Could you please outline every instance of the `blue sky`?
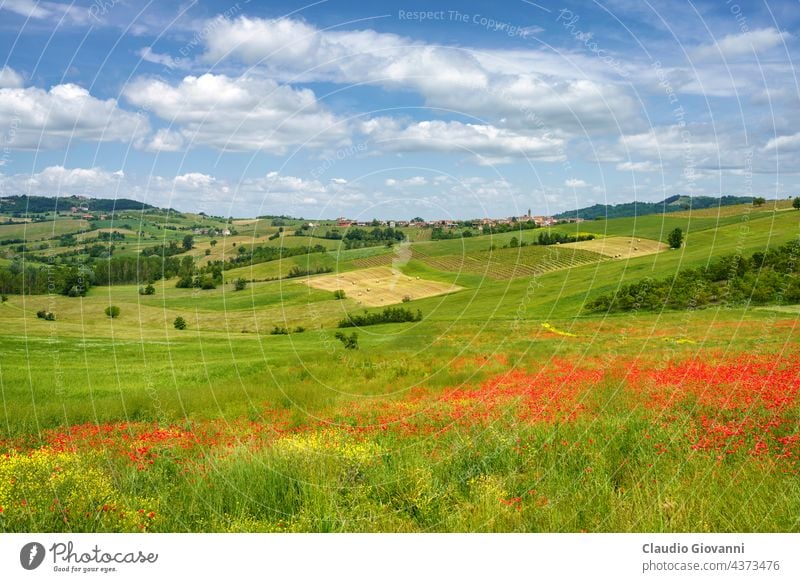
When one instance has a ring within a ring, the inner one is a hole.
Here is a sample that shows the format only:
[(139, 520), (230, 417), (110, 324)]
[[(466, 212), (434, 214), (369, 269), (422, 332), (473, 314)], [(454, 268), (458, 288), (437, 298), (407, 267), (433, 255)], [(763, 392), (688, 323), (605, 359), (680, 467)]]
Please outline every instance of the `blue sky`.
[(288, 214), (307, 217), (471, 217), (553, 213), (596, 203), (662, 199), (673, 194), (795, 196), (800, 188), (800, 85), (795, 67), (800, 13), (798, 2), (706, 2), (615, 0), (592, 2), (372, 2), (367, 6), (336, 0), (309, 4), (294, 2), (137, 2), (101, 0), (70, 3), (0, 0), (0, 194), (72, 195), (137, 198), (158, 205), (223, 215)]

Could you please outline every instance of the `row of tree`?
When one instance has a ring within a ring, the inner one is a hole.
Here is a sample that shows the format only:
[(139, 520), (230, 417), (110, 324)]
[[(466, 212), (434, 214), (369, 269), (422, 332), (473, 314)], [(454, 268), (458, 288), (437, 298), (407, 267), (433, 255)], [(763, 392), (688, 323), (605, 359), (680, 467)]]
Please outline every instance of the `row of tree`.
[(660, 279), (648, 278), (638, 282), (622, 286), (615, 292), (604, 294), (586, 303), (585, 309), (590, 312), (609, 312), (672, 309), (691, 309), (714, 305), (736, 305), (793, 304), (800, 303), (800, 241), (794, 241), (777, 248), (755, 253), (751, 256), (733, 255), (722, 257), (704, 267), (680, 270), (675, 276)]
[(24, 267), (17, 263), (13, 263), (9, 268), (0, 268), (0, 291), (4, 294), (27, 294), (25, 295), (55, 293), (74, 297), (83, 296), (94, 283), (95, 277), (93, 270), (83, 266), (63, 266), (59, 265), (34, 267), (29, 265)]
[(339, 328), (358, 327), (388, 323), (418, 322), (422, 320), (422, 314), (419, 310), (415, 313), (408, 309), (399, 307), (387, 307), (383, 311), (370, 313), (365, 310), (363, 315), (353, 314), (348, 314), (346, 318), (337, 323)]

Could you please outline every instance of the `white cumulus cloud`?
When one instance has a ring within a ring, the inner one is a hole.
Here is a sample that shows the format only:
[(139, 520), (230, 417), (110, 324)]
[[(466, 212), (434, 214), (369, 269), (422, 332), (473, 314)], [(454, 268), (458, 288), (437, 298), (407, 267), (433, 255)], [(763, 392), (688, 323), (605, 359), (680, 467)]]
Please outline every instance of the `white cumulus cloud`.
[(146, 116), (121, 109), (115, 99), (102, 100), (92, 96), (89, 91), (77, 85), (69, 83), (54, 86), (48, 91), (33, 87), (24, 88), (17, 86), (0, 88), (0, 125), (14, 128), (13, 138), (9, 138), (7, 146), (19, 149), (51, 148), (62, 147), (71, 140), (110, 141), (126, 141), (139, 138), (149, 131), (149, 123)]
[(235, 78), (224, 75), (205, 74), (201, 76), (187, 76), (175, 85), (158, 79), (139, 78), (125, 88), (124, 94), (127, 100), (133, 104), (147, 109), (174, 126), (173, 132), (179, 132), (187, 145), (205, 145), (222, 150), (241, 151), (265, 151), (282, 155), (290, 148), (303, 146), (314, 148), (348, 143), (348, 127), (317, 100), (314, 92), (308, 89), (295, 89), (269, 80), (244, 76)]

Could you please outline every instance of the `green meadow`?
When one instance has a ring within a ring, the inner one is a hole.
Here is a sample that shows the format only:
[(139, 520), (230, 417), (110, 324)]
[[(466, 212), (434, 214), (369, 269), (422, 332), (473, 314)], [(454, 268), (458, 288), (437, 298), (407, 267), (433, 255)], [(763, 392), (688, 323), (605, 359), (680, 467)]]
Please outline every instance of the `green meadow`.
[[(446, 256), (534, 265), (544, 256), (540, 247), (507, 248), (513, 238), (532, 246), (541, 230), (431, 242), (422, 230), (409, 236), (411, 253), (381, 246), (346, 251), (335, 241), (280, 233), (265, 221), (238, 224), (239, 245), (323, 245), (327, 251), (229, 269), (217, 289), (175, 288), (176, 278), (155, 282), (153, 295), (140, 295), (140, 285), (93, 286), (85, 297), (10, 294), (0, 307), (0, 448), (7, 454), (0, 475), (25, 475), (15, 486), (0, 485), (0, 531), (800, 531), (800, 501), (797, 455), (797, 310), (791, 306), (722, 305), (700, 310), (588, 314), (586, 301), (647, 277), (664, 278), (732, 254), (748, 256), (800, 238), (800, 211), (740, 207), (736, 212), (648, 216), (558, 225), (555, 232), (634, 237), (665, 242), (675, 227), (686, 234), (682, 248), (624, 260), (586, 254), (573, 266), (500, 280), (482, 272), (434, 267), (430, 261)], [(460, 291), (408, 301), (401, 306), (423, 314), (423, 321), (357, 328), (358, 349), (348, 349), (335, 337), (339, 320), (363, 309), (350, 292), (342, 299), (305, 285), (305, 277), (286, 278), (292, 268), (352, 271), (380, 256), (405, 276), (459, 285)], [(0, 239), (21, 232), (38, 240), (78, 230), (78, 221), (59, 219), (52, 223), (0, 226)], [(741, 406), (739, 377), (787, 395), (782, 401), (762, 390)], [(712, 400), (697, 379), (708, 372), (723, 399)], [(180, 238), (186, 233), (159, 230), (152, 221), (146, 236)], [(195, 236), (200, 262), (211, 237)], [(111, 305), (121, 308), (115, 319), (103, 313)], [(41, 310), (55, 314), (54, 322), (36, 317)], [(239, 277), (249, 281), (242, 291), (232, 284)], [(758, 432), (766, 422), (779, 423), (767, 433)], [(173, 326), (179, 316), (187, 322), (184, 330)], [(64, 467), (62, 477), (52, 477), (54, 466)], [(706, 371), (705, 364), (729, 374)]]

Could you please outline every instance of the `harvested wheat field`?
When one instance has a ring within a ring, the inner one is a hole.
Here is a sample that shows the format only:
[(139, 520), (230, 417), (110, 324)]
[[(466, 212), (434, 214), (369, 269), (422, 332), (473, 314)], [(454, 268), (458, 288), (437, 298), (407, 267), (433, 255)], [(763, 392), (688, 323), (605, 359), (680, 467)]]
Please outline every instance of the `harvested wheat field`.
[(580, 249), (597, 253), (614, 258), (623, 259), (638, 257), (658, 253), (669, 249), (668, 245), (655, 240), (632, 237), (607, 237), (587, 241), (583, 241), (572, 243), (567, 243), (559, 246), (563, 247)]
[(309, 278), (305, 282), (313, 288), (330, 291), (344, 290), (348, 298), (355, 300), (368, 307), (375, 307), (401, 303), (406, 296), (412, 300), (455, 292), (464, 288), (450, 284), (410, 277), (395, 269), (388, 267), (375, 267), (371, 268)]

